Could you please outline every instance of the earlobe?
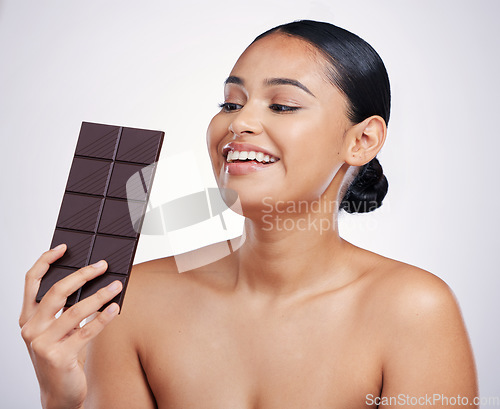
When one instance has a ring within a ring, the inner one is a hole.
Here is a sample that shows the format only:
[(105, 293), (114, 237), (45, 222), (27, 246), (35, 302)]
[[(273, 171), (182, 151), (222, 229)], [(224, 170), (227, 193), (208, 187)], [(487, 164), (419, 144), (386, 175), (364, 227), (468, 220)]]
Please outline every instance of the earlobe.
[(385, 120), (376, 114), (355, 125), (347, 132), (345, 140), (347, 147), (345, 162), (352, 166), (361, 166), (369, 162), (375, 157), (382, 147), (385, 141), (387, 130)]

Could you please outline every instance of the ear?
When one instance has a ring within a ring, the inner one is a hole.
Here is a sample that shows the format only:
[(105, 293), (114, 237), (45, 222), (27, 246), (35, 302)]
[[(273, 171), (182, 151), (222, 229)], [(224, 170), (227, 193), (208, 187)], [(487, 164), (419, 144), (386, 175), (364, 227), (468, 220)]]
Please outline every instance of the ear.
[(385, 141), (387, 130), (386, 124), (384, 119), (378, 115), (374, 115), (353, 126), (346, 132), (344, 140), (345, 152), (345, 162), (352, 166), (361, 166), (367, 163), (375, 157), (382, 147)]

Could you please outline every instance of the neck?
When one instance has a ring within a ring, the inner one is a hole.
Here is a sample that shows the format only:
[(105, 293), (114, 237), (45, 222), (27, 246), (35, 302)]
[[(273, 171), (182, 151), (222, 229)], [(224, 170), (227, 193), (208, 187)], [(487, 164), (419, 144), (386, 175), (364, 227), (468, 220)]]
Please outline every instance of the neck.
[(253, 292), (263, 293), (271, 296), (310, 293), (326, 288), (330, 289), (341, 286), (346, 280), (346, 261), (351, 250), (350, 245), (338, 236), (337, 209), (328, 209), (326, 200), (315, 202), (318, 206), (311, 205), (297, 211), (297, 209), (276, 208), (274, 212), (268, 213), (261, 217), (245, 220), (245, 241), (238, 251), (239, 258), (237, 286)]

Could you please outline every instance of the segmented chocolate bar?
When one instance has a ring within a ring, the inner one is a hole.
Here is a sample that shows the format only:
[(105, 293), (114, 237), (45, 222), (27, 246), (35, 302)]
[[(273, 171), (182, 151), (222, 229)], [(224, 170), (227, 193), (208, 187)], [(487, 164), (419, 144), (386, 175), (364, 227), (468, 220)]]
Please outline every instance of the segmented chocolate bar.
[(116, 279), (123, 283), (123, 290), (110, 302), (116, 302), (122, 306), (132, 264), (137, 245), (157, 162), (165, 132), (83, 122), (52, 241), (51, 248), (63, 243), (67, 244), (66, 253), (51, 266), (43, 278), (36, 298), (38, 303), (53, 284), (82, 267), (103, 259), (108, 262), (108, 269), (104, 274), (87, 283), (67, 299), (67, 307), (93, 294)]

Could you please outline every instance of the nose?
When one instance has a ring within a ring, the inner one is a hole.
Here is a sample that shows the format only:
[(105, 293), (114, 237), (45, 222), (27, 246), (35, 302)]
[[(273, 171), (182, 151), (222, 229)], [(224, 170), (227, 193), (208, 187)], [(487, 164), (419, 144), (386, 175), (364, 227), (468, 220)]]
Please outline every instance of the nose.
[(252, 107), (249, 103), (242, 107), (239, 111), (234, 113), (234, 117), (229, 126), (229, 131), (236, 136), (251, 135), (256, 135), (262, 132), (262, 125), (260, 121), (256, 107)]

